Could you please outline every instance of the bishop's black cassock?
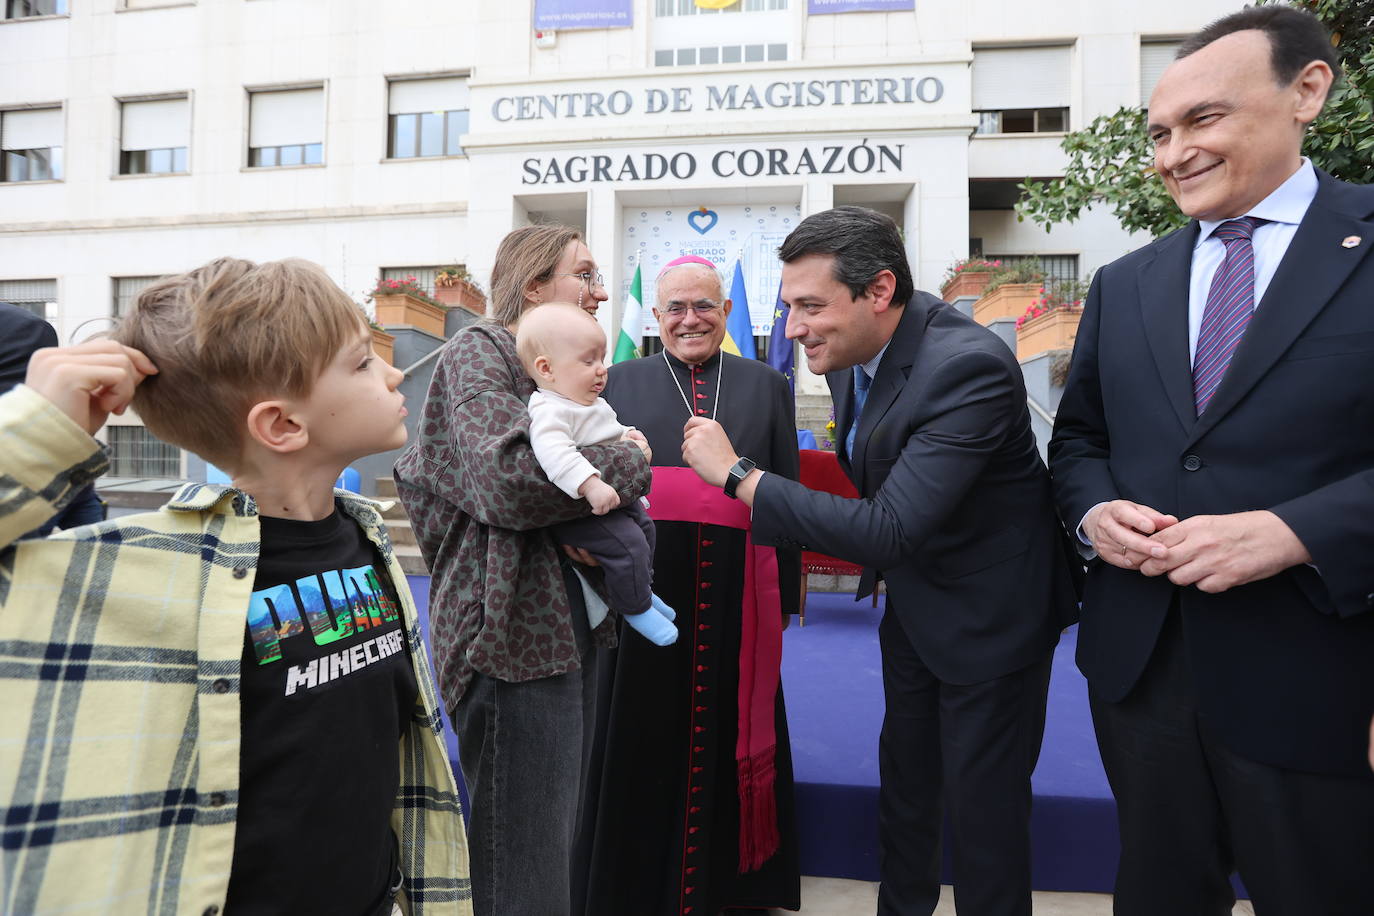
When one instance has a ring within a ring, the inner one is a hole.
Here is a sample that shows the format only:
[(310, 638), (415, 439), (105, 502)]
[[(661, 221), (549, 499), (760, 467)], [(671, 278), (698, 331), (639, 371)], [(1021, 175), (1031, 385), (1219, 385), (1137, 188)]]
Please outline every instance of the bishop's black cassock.
[[(680, 639), (671, 647), (656, 647), (621, 622), (619, 647), (605, 677), (601, 699), (602, 777), (587, 804), (596, 806), (585, 916), (712, 916), (731, 906), (799, 909), (799, 872), (792, 765), (781, 685), (775, 698), (776, 755), (774, 785), (780, 846), (758, 869), (740, 873), (740, 803), (736, 766), (742, 599), (746, 532), (736, 528), (685, 522), (658, 522), (653, 590), (676, 610)], [(760, 362), (720, 353), (695, 368), (662, 353), (612, 367), (604, 395), (623, 423), (639, 428), (649, 440), (655, 466), (682, 467), (683, 426), (691, 415), (713, 417), (721, 423), (739, 455), (754, 459), (766, 471), (797, 479), (799, 468), (792, 393), (782, 375)], [(782, 613), (796, 613), (800, 596), (800, 553), (781, 549), (777, 553)]]

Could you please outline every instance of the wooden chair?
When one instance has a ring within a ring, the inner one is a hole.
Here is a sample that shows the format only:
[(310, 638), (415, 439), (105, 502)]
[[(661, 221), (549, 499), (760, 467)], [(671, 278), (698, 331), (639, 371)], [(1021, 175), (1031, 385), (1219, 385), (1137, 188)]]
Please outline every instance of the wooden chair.
[[(850, 498), (858, 498), (858, 493), (849, 479), (840, 468), (835, 452), (812, 449), (800, 449), (800, 482), (808, 488)], [(799, 613), (799, 624), (804, 626), (806, 597), (808, 593), (808, 578), (809, 574), (830, 575), (861, 575), (862, 566), (814, 551), (803, 550), (802, 557), (801, 607)], [(878, 591), (875, 587), (872, 606), (877, 607)]]

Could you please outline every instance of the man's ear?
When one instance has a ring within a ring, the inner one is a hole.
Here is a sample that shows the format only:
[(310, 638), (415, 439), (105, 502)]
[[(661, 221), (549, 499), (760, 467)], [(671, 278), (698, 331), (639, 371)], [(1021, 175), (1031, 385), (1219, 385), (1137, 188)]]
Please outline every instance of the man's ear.
[(1334, 80), (1334, 75), (1330, 67), (1324, 61), (1314, 60), (1301, 70), (1290, 86), (1298, 93), (1295, 114), (1299, 124), (1307, 125), (1319, 115), (1325, 103)]
[(277, 400), (256, 403), (248, 413), (246, 425), (250, 438), (270, 451), (280, 454), (287, 454), (303, 448), (308, 442), (308, 432), (303, 423), (291, 412), (289, 402)]
[(895, 292), (896, 278), (891, 270), (883, 269), (876, 274), (867, 287), (866, 293), (874, 299), (874, 313), (884, 313), (890, 305)]
[(732, 299), (727, 298), (722, 301), (723, 315), (728, 318), (732, 309)]

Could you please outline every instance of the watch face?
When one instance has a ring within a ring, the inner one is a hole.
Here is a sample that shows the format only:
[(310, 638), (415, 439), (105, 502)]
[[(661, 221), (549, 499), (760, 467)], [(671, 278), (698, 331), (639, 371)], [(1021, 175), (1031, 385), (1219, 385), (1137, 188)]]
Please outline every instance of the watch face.
[(739, 483), (756, 467), (756, 463), (747, 458), (740, 458), (729, 471), (723, 487), (725, 494), (735, 499), (735, 491)]

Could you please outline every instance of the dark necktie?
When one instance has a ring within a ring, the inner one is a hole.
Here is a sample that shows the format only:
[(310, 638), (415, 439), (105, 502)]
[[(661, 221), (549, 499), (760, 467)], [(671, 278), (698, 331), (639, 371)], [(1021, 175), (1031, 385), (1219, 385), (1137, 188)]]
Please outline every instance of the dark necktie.
[(1201, 415), (1221, 381), (1254, 311), (1255, 276), (1254, 271), (1254, 253), (1251, 240), (1255, 227), (1266, 221), (1253, 217), (1245, 217), (1224, 222), (1213, 234), (1224, 243), (1226, 254), (1212, 280), (1197, 341), (1193, 370), (1196, 412)]
[(852, 459), (855, 437), (871, 383), (871, 380), (861, 366), (855, 366), (853, 370), (854, 376), (854, 409), (853, 418), (846, 439), (846, 452)]

